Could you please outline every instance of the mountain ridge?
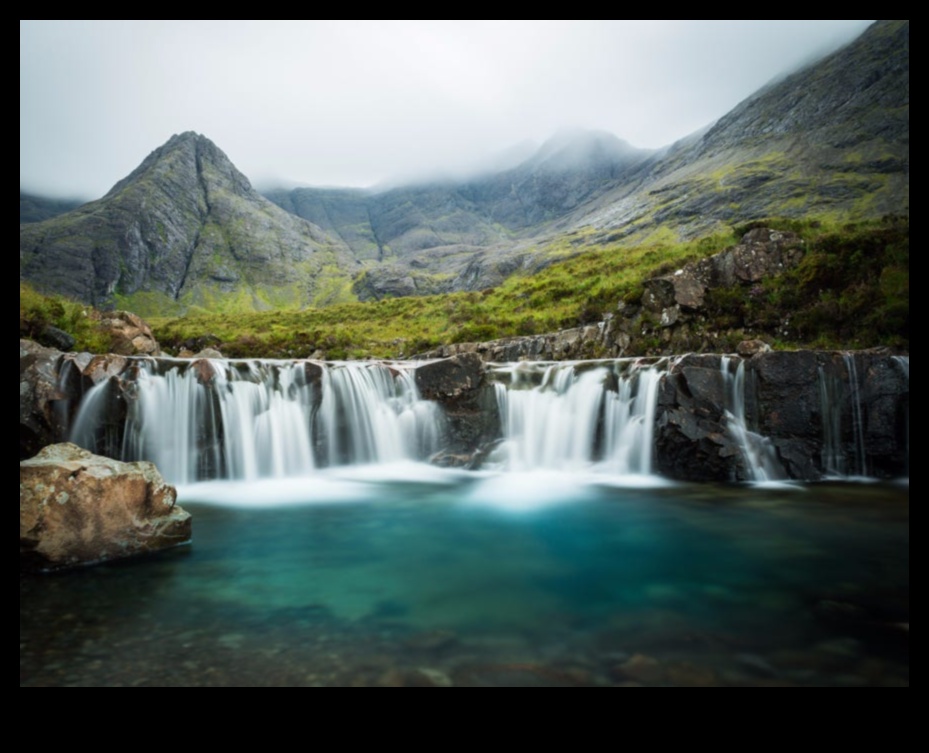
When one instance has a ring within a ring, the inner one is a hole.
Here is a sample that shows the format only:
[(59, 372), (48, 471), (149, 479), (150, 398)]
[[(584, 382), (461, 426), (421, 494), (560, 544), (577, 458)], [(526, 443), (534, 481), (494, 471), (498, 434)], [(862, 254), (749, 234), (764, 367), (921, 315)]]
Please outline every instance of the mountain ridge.
[(824, 215), (850, 219), (908, 212), (908, 21), (880, 21), (843, 48), (760, 89), (708, 127), (660, 150), (639, 150), (606, 131), (559, 132), (516, 166), (472, 177), (390, 187), (383, 190), (308, 188), (270, 190), (262, 198), (222, 151), (204, 137), (189, 132), (172, 137), (99, 200), (47, 221), (21, 227), (21, 276), (44, 288), (105, 306), (127, 296), (150, 296), (149, 304), (172, 310), (279, 307), (488, 288), (516, 272), (535, 272), (555, 260), (583, 251), (586, 245), (692, 238), (766, 216), (798, 217)]
[(21, 226), (20, 259), (21, 276), (43, 290), (56, 291), (98, 306), (114, 305), (120, 297), (146, 296), (165, 305), (199, 306), (227, 298), (251, 298), (255, 308), (271, 308), (276, 303), (310, 304), (326, 279), (326, 268), (333, 265), (347, 270), (352, 262), (346, 249), (316, 226), (286, 212), (259, 195), (220, 149), (204, 136), (189, 131), (172, 136), (166, 143), (151, 152), (133, 172), (115, 184), (105, 196), (45, 222)]

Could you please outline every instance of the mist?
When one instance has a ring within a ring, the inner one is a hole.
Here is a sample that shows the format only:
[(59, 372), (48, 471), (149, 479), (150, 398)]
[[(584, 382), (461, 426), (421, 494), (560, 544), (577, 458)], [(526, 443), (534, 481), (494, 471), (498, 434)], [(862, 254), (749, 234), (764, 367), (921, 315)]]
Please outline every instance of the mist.
[(846, 43), (863, 31), (871, 21), (298, 21), (20, 21), (21, 189), (50, 196), (97, 198), (173, 134), (192, 129), (211, 138), (256, 185), (317, 185), (369, 187), (429, 176), (459, 176), (485, 170), (568, 127), (607, 131), (637, 148), (658, 149), (709, 124), (767, 82)]

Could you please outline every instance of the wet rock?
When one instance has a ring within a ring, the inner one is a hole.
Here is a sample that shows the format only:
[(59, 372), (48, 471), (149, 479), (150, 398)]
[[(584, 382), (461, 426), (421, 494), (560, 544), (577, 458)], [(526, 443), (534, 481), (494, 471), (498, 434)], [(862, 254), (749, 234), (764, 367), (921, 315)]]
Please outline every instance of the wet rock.
[(58, 402), (68, 397), (60, 389), (58, 383), (58, 370), (63, 354), (57, 350), (44, 347), (30, 340), (20, 340), (20, 460), (30, 457), (43, 447), (58, 440), (64, 431), (61, 415), (55, 409)]
[(20, 463), (20, 567), (31, 570), (52, 570), (125, 557), (175, 546), (190, 540), (190, 515), (177, 505), (175, 487), (166, 484), (152, 462), (124, 463), (95, 455), (70, 443), (46, 446), (36, 457)]
[(763, 657), (756, 654), (743, 653), (736, 656), (736, 658), (740, 666), (754, 676), (762, 678), (775, 678), (779, 674), (775, 668)]
[(667, 669), (667, 680), (670, 685), (680, 687), (716, 687), (719, 683), (719, 679), (715, 671), (708, 667), (698, 665), (691, 662), (684, 661), (670, 664)]
[(129, 365), (129, 361), (125, 356), (110, 354), (104, 355), (97, 355), (93, 357), (83, 370), (83, 374), (92, 384), (96, 384), (111, 377), (121, 375)]
[(216, 370), (212, 363), (206, 357), (193, 362), (190, 367), (196, 375), (198, 383), (205, 386), (209, 386), (212, 382), (216, 375)]
[(432, 630), (426, 632), (418, 633), (412, 636), (405, 641), (406, 647), (414, 650), (428, 652), (437, 652), (455, 645), (458, 641), (458, 637), (454, 632), (446, 630)]
[(466, 353), (419, 366), (415, 373), (416, 386), (423, 398), (436, 401), (444, 408), (447, 422), (447, 434), (445, 451), (453, 455), (462, 454), (468, 455), (499, 436), (500, 424), (499, 414), (492, 388), (485, 384), (483, 362), (477, 353)]
[(572, 673), (543, 665), (530, 663), (518, 663), (516, 664), (497, 664), (469, 665), (456, 669), (453, 676), (455, 685), (466, 687), (572, 687), (585, 686), (593, 683), (585, 680), (581, 680)]
[(379, 678), (376, 684), (380, 687), (452, 687), (452, 681), (445, 673), (435, 669), (427, 668), (393, 668), (383, 673)]
[(655, 658), (639, 653), (635, 653), (625, 662), (613, 668), (612, 675), (619, 681), (631, 681), (648, 685), (663, 683), (667, 678), (667, 669)]
[(672, 478), (695, 481), (729, 481), (745, 476), (738, 446), (726, 428), (726, 386), (721, 370), (721, 357), (717, 355), (688, 356), (681, 359), (669, 372), (662, 383), (656, 417), (656, 465), (659, 472)]

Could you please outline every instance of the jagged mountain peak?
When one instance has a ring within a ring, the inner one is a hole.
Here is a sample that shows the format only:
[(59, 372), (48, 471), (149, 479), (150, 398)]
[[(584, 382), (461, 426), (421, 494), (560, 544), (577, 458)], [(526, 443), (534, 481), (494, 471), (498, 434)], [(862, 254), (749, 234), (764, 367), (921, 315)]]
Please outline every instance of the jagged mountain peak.
[[(216, 307), (232, 300), (238, 308), (265, 308), (277, 305), (305, 305), (315, 301), (330, 277), (347, 280), (351, 260), (346, 248), (311, 223), (286, 212), (259, 195), (223, 151), (203, 135), (190, 131), (172, 136), (102, 198), (63, 215), (21, 228), (21, 276), (44, 290), (61, 293), (103, 307), (119, 303), (147, 312), (146, 301), (156, 310), (185, 310), (191, 306)], [(329, 286), (336, 291), (345, 288), (342, 282)]]
[(187, 131), (180, 134), (174, 134), (163, 144), (152, 151), (135, 170), (114, 185), (104, 198), (116, 196), (134, 182), (144, 178), (172, 181), (177, 179), (177, 172), (186, 172), (199, 175), (199, 179), (209, 179), (224, 185), (242, 196), (258, 197), (247, 177), (237, 169), (225, 153), (208, 138), (193, 131)]

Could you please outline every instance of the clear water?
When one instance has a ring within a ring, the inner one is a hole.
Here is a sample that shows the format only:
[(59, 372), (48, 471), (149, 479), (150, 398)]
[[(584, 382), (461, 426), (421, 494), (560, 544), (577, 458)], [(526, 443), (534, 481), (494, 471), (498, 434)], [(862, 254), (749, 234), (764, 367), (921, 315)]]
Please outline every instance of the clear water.
[(631, 486), (625, 481), (560, 474), (475, 475), (409, 465), (348, 468), (280, 482), (199, 484), (182, 489), (181, 502), (194, 516), (193, 544), (151, 557), (50, 576), (21, 576), (21, 684), (28, 686), (439, 685), (471, 686), (554, 685), (908, 685), (908, 486), (871, 484), (754, 487)]

